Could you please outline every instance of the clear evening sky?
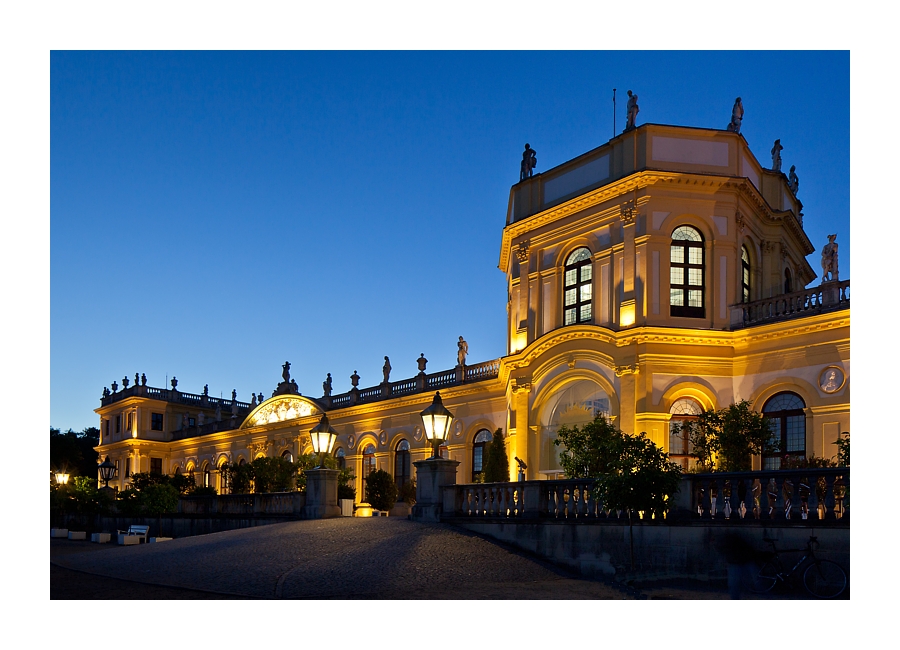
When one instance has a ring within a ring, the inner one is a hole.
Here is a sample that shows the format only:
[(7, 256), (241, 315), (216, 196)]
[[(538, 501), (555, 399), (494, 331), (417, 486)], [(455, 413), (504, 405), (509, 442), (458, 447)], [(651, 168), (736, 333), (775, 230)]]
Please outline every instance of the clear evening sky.
[(391, 358), (393, 380), (415, 376), (418, 353), (426, 353), (429, 373), (454, 366), (458, 335), (470, 342), (470, 364), (505, 354), (506, 287), (497, 263), (510, 186), (516, 182), (524, 142), (536, 149), (539, 173), (606, 142), (613, 134), (612, 88), (618, 88), (617, 131), (624, 127), (626, 90), (639, 94), (638, 125), (649, 122), (724, 129), (737, 95), (745, 108), (742, 132), (762, 165), (770, 166), (772, 141), (781, 138), (784, 171), (796, 164), (807, 233), (816, 249), (808, 263), (820, 274), (819, 252), (831, 233), (838, 233), (841, 279), (849, 278), (850, 57), (848, 52), (404, 52), (181, 53), (57, 52), (51, 53), (51, 425), (65, 429), (97, 425), (96, 409), (103, 387), (144, 372), (150, 386), (161, 387), (175, 374), (180, 391), (228, 395), (235, 388), (241, 401), (262, 390), (270, 397), (287, 359), (302, 394), (318, 397), (327, 372), (332, 372), (335, 393), (350, 389), (349, 375), (357, 369), (361, 387), (379, 384), (385, 354)]

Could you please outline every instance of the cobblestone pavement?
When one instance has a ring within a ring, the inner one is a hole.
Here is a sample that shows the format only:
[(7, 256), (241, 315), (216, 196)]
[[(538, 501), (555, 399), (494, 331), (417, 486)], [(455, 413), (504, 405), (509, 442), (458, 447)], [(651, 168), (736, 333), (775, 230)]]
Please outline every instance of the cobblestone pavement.
[(341, 518), (324, 520), (291, 522), (178, 539), (163, 543), (124, 547), (51, 539), (51, 598), (106, 598), (171, 599), (236, 597), (240, 598), (389, 599), (627, 599), (635, 597), (636, 591), (607, 582), (585, 579), (467, 532), (447, 527), (388, 518)]

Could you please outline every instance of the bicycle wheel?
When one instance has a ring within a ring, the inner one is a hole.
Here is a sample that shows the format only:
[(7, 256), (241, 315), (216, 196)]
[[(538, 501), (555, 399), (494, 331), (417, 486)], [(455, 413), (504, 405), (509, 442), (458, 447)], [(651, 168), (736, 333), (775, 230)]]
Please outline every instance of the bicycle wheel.
[(807, 591), (817, 598), (828, 599), (837, 597), (845, 590), (847, 583), (847, 577), (843, 568), (837, 563), (826, 560), (818, 560), (807, 567), (803, 575), (803, 584)]
[(771, 560), (764, 563), (758, 570), (754, 567), (747, 571), (744, 575), (743, 585), (748, 591), (759, 594), (765, 593), (773, 589), (778, 580), (779, 572), (779, 567)]

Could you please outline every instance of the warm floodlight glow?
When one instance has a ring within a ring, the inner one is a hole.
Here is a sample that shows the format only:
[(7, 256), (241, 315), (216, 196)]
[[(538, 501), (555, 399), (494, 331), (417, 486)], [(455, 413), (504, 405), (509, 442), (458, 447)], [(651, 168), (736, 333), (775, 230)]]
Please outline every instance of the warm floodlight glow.
[(324, 456), (331, 453), (333, 446), (337, 436), (337, 431), (330, 426), (327, 416), (324, 412), (319, 422), (310, 432), (310, 438), (314, 453), (319, 454), (320, 458), (319, 468), (321, 467), (324, 460)]
[(632, 326), (635, 322), (635, 303), (631, 301), (628, 303), (623, 303), (620, 307), (620, 325), (623, 327), (627, 327)]
[(451, 422), (453, 418), (453, 414), (443, 406), (439, 391), (435, 393), (432, 405), (421, 412), (426, 438), (433, 447), (433, 454), (432, 458), (439, 458), (440, 454), (439, 450), (441, 443), (447, 440), (449, 436)]
[(108, 488), (109, 481), (114, 477), (116, 469), (114, 464), (110, 462), (109, 456), (107, 456), (103, 462), (98, 466), (99, 478), (105, 482), (105, 487)]
[(62, 472), (57, 472), (55, 475), (56, 481), (58, 485), (66, 485), (69, 479), (69, 474)]

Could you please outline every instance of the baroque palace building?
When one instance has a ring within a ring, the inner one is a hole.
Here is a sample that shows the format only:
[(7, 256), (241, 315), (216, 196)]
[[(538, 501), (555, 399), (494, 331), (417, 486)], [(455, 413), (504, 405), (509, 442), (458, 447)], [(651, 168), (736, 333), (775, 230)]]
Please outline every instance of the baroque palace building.
[[(339, 434), (334, 451), (340, 462), (355, 469), (358, 500), (362, 500), (364, 476), (377, 467), (393, 474), (401, 484), (412, 476), (414, 461), (430, 456), (419, 415), (438, 391), (456, 419), (442, 456), (459, 461), (457, 483), (473, 482), (480, 473), (483, 447), (496, 428), (504, 430), (513, 477), (515, 456), (526, 462), (529, 481), (561, 476), (554, 439), (559, 426), (585, 424), (600, 410), (628, 433), (645, 433), (687, 468), (689, 444), (670, 429), (673, 423), (743, 399), (768, 416), (784, 453), (833, 457), (838, 433), (849, 430), (850, 325), (849, 282), (837, 280), (836, 256), (827, 282), (804, 290), (818, 276), (805, 258), (816, 251), (805, 233), (795, 182), (780, 171), (761, 166), (740, 132), (647, 124), (629, 129), (602, 146), (540, 174), (526, 173), (511, 189), (498, 262), (508, 281), (508, 347), (504, 357), (472, 365), (465, 363), (443, 372), (427, 373), (423, 356), (418, 376), (363, 388), (340, 394), (311, 398), (299, 394), (286, 366), (272, 397), (249, 403), (180, 392), (174, 379), (170, 388), (151, 388), (144, 379), (105, 391), (99, 408), (102, 458), (108, 455), (119, 469), (115, 486), (125, 488), (132, 472), (193, 472), (199, 483), (223, 489), (216, 469), (224, 462), (248, 462), (260, 456), (290, 456), (312, 452), (308, 434), (324, 411)], [(778, 468), (781, 458), (755, 458), (755, 467)]]

